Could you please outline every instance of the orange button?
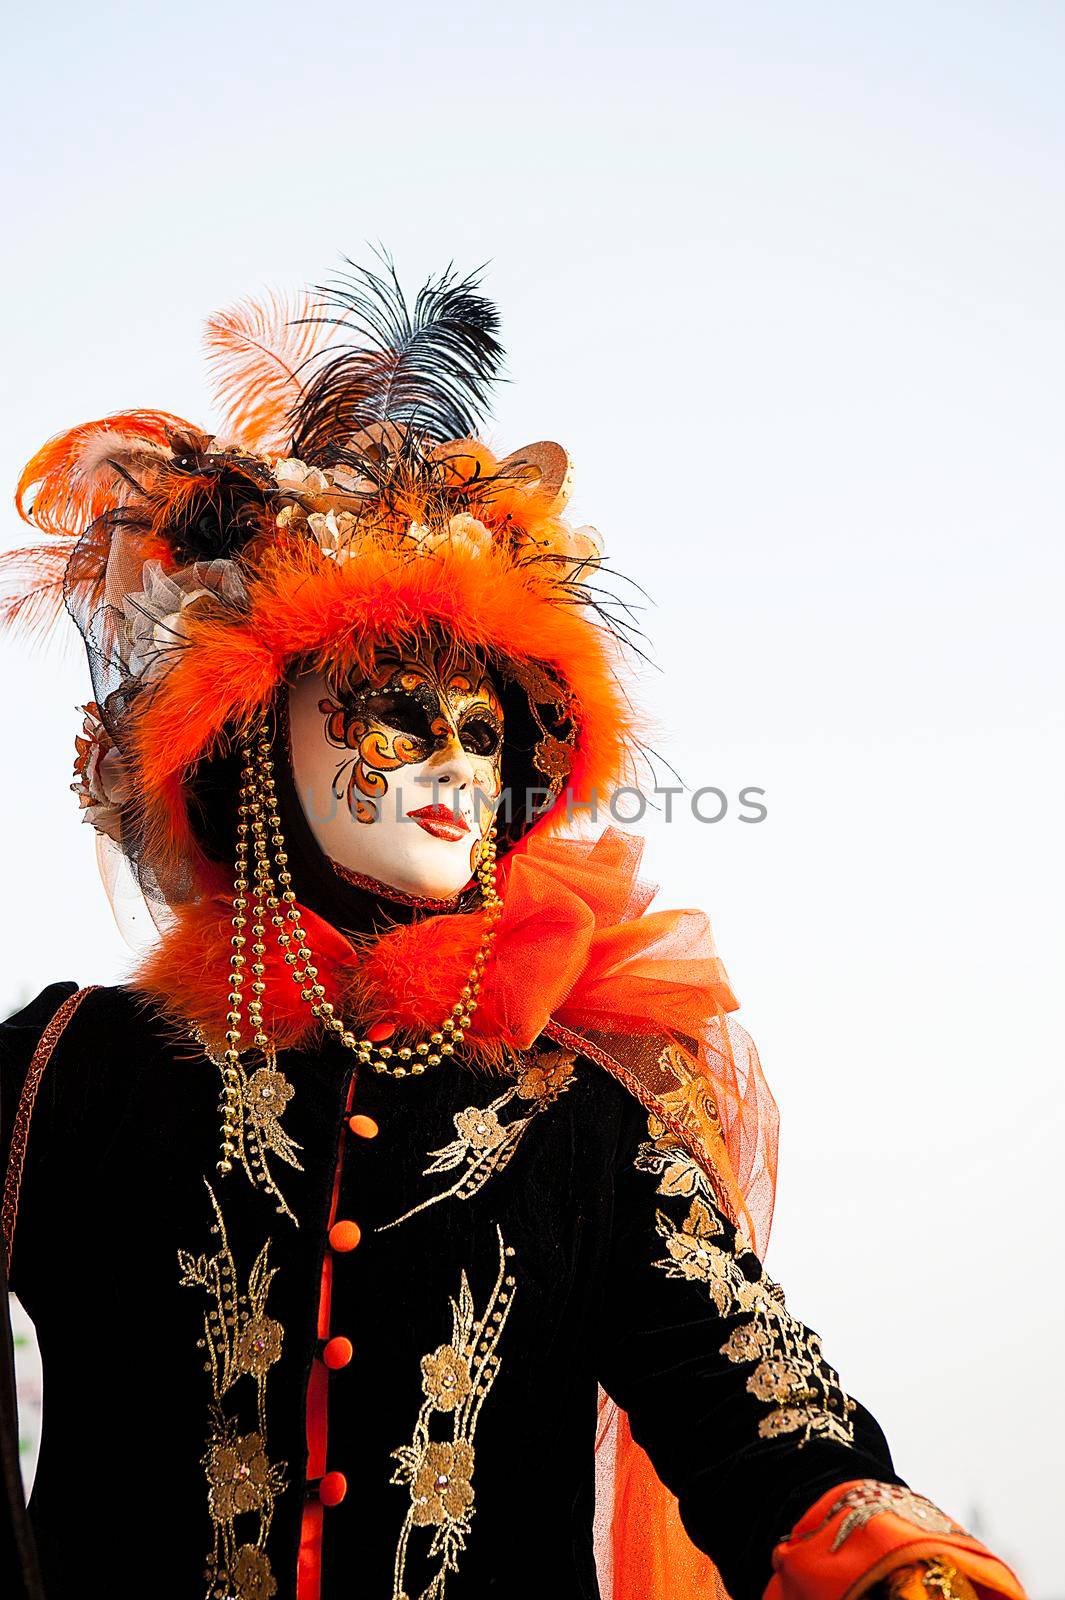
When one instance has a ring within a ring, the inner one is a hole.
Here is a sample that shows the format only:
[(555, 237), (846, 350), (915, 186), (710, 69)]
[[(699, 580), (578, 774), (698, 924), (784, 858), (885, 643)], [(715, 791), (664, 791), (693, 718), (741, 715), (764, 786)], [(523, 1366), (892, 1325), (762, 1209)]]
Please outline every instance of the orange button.
[(337, 1222), (330, 1228), (328, 1237), (330, 1246), (335, 1252), (344, 1253), (354, 1250), (359, 1244), (362, 1236), (360, 1227), (357, 1222), (349, 1220), (342, 1220)]
[(326, 1367), (332, 1370), (339, 1370), (347, 1366), (353, 1358), (354, 1351), (351, 1340), (344, 1336), (334, 1336), (327, 1341), (322, 1351), (322, 1358)]
[(322, 1477), (319, 1487), (319, 1498), (324, 1507), (331, 1508), (337, 1506), (344, 1500), (347, 1492), (347, 1483), (345, 1475), (335, 1470), (327, 1473)]
[(367, 1029), (366, 1038), (372, 1042), (381, 1042), (391, 1037), (396, 1029), (396, 1024), (392, 1022), (380, 1022)]
[(362, 1138), (371, 1139), (377, 1136), (380, 1127), (372, 1117), (362, 1114), (357, 1114), (350, 1117), (348, 1125), (352, 1133)]

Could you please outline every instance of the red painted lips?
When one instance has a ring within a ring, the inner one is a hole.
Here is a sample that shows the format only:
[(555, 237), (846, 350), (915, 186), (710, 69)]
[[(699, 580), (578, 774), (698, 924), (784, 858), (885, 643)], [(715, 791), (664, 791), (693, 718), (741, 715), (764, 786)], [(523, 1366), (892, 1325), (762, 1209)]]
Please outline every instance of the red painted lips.
[(453, 842), (463, 838), (470, 830), (467, 821), (444, 804), (433, 804), (408, 813), (406, 815), (434, 837)]

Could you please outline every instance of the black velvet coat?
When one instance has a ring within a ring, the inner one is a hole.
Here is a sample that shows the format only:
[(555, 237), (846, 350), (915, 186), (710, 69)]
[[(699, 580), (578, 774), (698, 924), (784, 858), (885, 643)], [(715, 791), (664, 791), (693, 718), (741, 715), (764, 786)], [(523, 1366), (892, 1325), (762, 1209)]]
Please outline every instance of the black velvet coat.
[[(28, 1136), (11, 1265), (11, 1283), (36, 1325), (45, 1369), (44, 1436), (31, 1505), (48, 1599), (221, 1596), (252, 1600), (294, 1597), (302, 1514), (319, 1483), (307, 1479), (308, 1380), (328, 1396), (327, 1499), (344, 1498), (321, 1512), (324, 1600), (463, 1600), (495, 1596), (590, 1600), (599, 1594), (592, 1548), (598, 1386), (618, 1402), (679, 1505), (692, 1540), (714, 1558), (735, 1600), (760, 1597), (770, 1577), (772, 1548), (823, 1491), (850, 1478), (898, 1482), (877, 1423), (842, 1393), (811, 1332), (796, 1322), (718, 1208), (704, 1173), (603, 1068), (543, 1040), (503, 1077), (449, 1063), (418, 1078), (352, 1077), (353, 1058), (338, 1045), (281, 1055), (246, 1085), (246, 1165), (217, 1176), (219, 1072), (127, 989), (94, 990), (75, 1011), (42, 1077)], [(2, 1028), (3, 1143), (6, 1155), (27, 1066), (48, 1019), (75, 986), (56, 984)], [(320, 1332), (351, 1341), (353, 1357), (334, 1371), (322, 1363)], [(333, 1272), (328, 1328), (317, 1328), (323, 1260)]]

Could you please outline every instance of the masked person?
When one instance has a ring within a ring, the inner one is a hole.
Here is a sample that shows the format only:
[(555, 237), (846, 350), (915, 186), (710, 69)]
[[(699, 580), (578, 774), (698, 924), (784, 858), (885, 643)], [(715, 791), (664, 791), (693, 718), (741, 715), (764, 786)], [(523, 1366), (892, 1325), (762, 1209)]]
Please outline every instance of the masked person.
[(610, 598), (596, 534), (565, 521), (570, 462), (558, 444), (537, 443), (499, 460), (475, 434), (501, 360), (496, 313), (474, 281), (444, 274), (407, 306), (388, 263), (288, 304), (248, 304), (212, 321), (207, 337), (223, 424), (213, 438), (170, 414), (135, 410), (75, 429), (46, 444), (26, 469), (19, 498), (42, 543), (17, 557), (12, 620), (40, 624), (60, 597), (85, 635), (95, 691), (79, 741), (75, 785), (116, 895), (123, 862), (158, 924), (158, 940), (121, 987), (51, 986), (3, 1028), (4, 1241), (12, 1284), (36, 1325), (44, 1364), (47, 1418), (30, 1508), (48, 1600), (100, 1590), (113, 1596), (413, 1600), (501, 1596), (835, 1600), (866, 1594), (1022, 1596), (1011, 1571), (896, 1475), (884, 1438), (760, 1266), (773, 1203), (776, 1112), (701, 913), (652, 911), (633, 836), (566, 824), (625, 774), (637, 741), (623, 676), (627, 616)]

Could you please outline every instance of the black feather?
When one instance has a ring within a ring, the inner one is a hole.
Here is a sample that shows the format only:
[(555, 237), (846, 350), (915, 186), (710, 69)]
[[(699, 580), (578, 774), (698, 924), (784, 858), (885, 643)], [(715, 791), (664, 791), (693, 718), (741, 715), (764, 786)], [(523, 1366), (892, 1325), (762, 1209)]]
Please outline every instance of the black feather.
[(316, 288), (325, 314), (314, 319), (352, 332), (352, 340), (332, 344), (313, 359), (292, 417), (294, 455), (306, 461), (326, 466), (338, 460), (353, 436), (375, 424), (392, 423), (417, 443), (435, 443), (469, 436), (486, 412), (492, 387), (499, 379), (504, 353), (498, 338), (499, 318), (495, 304), (480, 293), (477, 273), (458, 279), (452, 267), (420, 288), (411, 309), (402, 291), (391, 258), (382, 253), (383, 275), (348, 262), (352, 270), (333, 284)]

